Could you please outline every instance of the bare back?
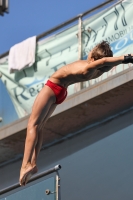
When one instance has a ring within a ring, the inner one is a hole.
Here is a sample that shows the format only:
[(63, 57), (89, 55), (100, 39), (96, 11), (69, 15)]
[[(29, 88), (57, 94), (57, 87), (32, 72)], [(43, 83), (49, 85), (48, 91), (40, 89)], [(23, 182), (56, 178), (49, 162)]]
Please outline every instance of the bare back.
[(93, 70), (93, 72), (91, 71), (86, 70), (88, 69), (89, 62), (88, 62), (85, 60), (80, 60), (78, 61), (77, 61), (73, 63), (66, 65), (62, 67), (57, 71), (50, 77), (50, 80), (56, 83), (65, 86), (63, 87), (67, 87), (72, 84), (79, 82), (90, 80), (93, 74), (95, 70)]

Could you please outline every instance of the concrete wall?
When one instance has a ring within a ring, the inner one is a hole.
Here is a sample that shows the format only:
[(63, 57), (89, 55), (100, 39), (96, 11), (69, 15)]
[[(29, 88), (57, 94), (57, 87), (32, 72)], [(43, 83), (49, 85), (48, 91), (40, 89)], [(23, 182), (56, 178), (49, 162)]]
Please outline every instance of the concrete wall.
[[(63, 200), (79, 200), (83, 199), (96, 200), (100, 199), (105, 200), (126, 200), (124, 199), (133, 200), (132, 184), (133, 186), (133, 158), (132, 154), (133, 150), (133, 109), (127, 112), (122, 114), (117, 117), (85, 131), (78, 134), (73, 135), (69, 135), (60, 142), (52, 146), (48, 147), (41, 151), (38, 161), (39, 172), (44, 171), (44, 170), (57, 164), (61, 164), (62, 168), (60, 172), (61, 180), (61, 194)], [(19, 170), (21, 165), (21, 161), (18, 161), (0, 168), (0, 189), (1, 189), (14, 183), (18, 182), (19, 174)]]

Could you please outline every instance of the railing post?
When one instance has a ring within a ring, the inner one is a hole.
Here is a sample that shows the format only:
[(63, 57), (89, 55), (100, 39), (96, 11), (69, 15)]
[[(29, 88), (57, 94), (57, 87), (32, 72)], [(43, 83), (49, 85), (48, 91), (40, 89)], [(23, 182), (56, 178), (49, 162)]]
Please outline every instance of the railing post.
[(78, 60), (81, 60), (82, 58), (82, 16), (79, 16), (78, 27)]
[(61, 191), (60, 186), (61, 188), (60, 183), (60, 178), (58, 170), (56, 173), (56, 200), (61, 200), (61, 192), (60, 189)]
[[(0, 78), (2, 78), (2, 73), (0, 71)], [(0, 121), (1, 123), (3, 119), (1, 118), (3, 117), (0, 117)]]
[[(82, 60), (82, 15), (79, 15), (78, 28), (78, 60)], [(79, 90), (83, 89), (83, 82), (80, 82), (79, 85)]]

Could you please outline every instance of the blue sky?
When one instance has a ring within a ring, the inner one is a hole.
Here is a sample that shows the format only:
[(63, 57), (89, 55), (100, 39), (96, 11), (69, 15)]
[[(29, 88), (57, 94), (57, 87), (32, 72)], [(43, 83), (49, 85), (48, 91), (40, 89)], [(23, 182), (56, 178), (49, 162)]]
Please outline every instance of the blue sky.
[(24, 1), (20, 0), (9, 0), (9, 14), (5, 14), (4, 17), (0, 16), (0, 23), (1, 27), (0, 36), (0, 54), (2, 54), (10, 49), (10, 47), (17, 43), (22, 41), (25, 39), (34, 35), (38, 35), (60, 24), (61, 23), (66, 21), (73, 17), (77, 16), (77, 15), (98, 5), (104, 2), (103, 0), (92, 0), (94, 1), (86, 0), (48, 0), (50, 1), (41, 0), (37, 1), (29, 0)]

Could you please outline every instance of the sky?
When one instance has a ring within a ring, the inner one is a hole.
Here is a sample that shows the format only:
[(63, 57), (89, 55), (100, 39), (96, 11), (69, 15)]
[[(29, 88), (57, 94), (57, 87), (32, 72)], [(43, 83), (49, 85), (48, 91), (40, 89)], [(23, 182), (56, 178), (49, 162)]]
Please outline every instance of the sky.
[(23, 0), (9, 0), (9, 12), (7, 15), (5, 12), (4, 16), (0, 16), (0, 28), (1, 26), (0, 35), (0, 54), (2, 54), (9, 50), (12, 46), (28, 38), (29, 37), (36, 35), (36, 36), (62, 23), (98, 5), (106, 1), (104, 0), (92, 0), (94, 1), (86, 0), (46, 0), (41, 0), (37, 1), (29, 0), (21, 1)]

